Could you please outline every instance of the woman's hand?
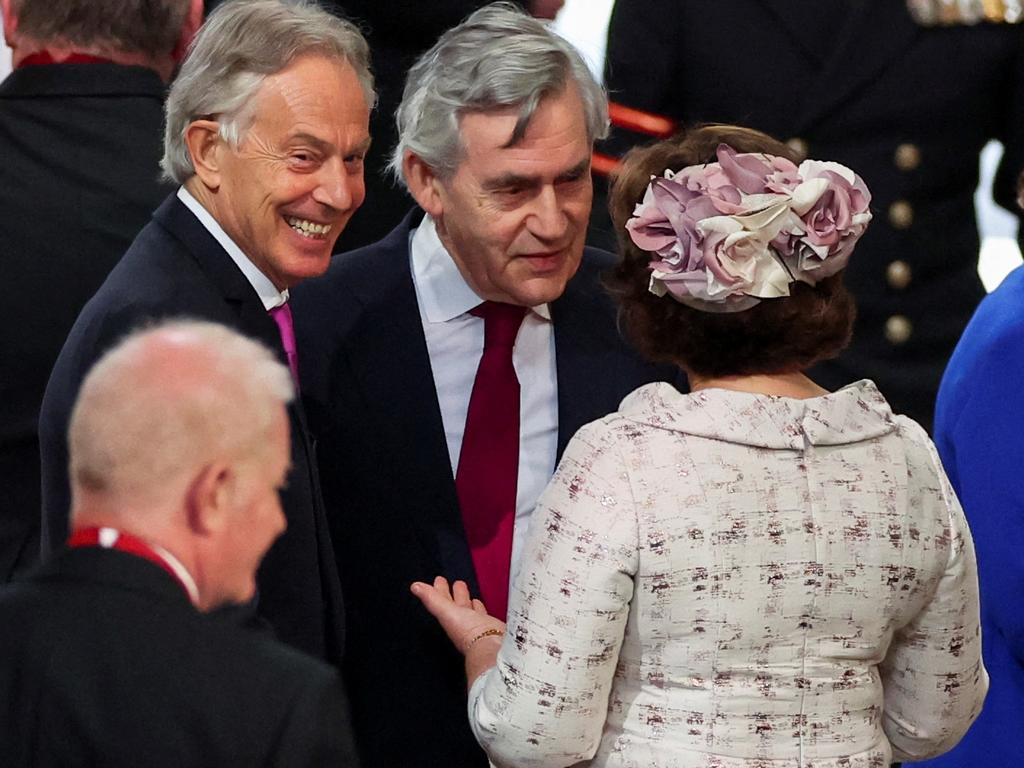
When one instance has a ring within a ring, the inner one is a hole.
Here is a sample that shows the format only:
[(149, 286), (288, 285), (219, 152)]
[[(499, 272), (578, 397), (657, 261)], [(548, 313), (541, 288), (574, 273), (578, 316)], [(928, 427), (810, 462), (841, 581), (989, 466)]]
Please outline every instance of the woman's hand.
[(435, 578), (432, 586), (422, 582), (416, 582), (411, 585), (411, 591), (439, 622), (451, 641), (464, 656), (477, 640), (494, 637), (499, 638), (505, 631), (505, 623), (488, 615), (484, 604), (478, 599), (471, 598), (467, 584), (462, 581), (456, 581), (450, 590), (447, 580), (442, 575)]

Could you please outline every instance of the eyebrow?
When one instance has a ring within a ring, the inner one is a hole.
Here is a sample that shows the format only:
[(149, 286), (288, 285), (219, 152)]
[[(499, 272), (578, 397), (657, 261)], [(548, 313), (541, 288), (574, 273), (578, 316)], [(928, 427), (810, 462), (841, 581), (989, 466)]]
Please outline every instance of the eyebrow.
[[(289, 143), (304, 142), (309, 144), (322, 153), (326, 154), (330, 153), (333, 148), (332, 144), (310, 134), (304, 132), (300, 132), (289, 137)], [(372, 141), (372, 137), (368, 136), (353, 149), (352, 152), (360, 152), (367, 153)]]
[[(493, 191), (509, 187), (530, 187), (539, 185), (539, 177), (533, 176), (525, 176), (512, 173), (508, 173), (486, 181), (483, 185), (484, 189)], [(588, 156), (571, 168), (559, 174), (555, 181), (559, 182), (578, 178), (585, 174), (591, 164)]]

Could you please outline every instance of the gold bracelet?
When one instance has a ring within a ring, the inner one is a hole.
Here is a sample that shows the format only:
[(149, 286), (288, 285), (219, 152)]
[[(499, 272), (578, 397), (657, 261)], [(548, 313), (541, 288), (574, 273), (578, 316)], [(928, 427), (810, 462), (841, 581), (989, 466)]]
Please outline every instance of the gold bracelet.
[(503, 636), (505, 633), (503, 629), (491, 628), (481, 632), (472, 639), (465, 647), (464, 653), (467, 653), (474, 644), (485, 637), (492, 636)]

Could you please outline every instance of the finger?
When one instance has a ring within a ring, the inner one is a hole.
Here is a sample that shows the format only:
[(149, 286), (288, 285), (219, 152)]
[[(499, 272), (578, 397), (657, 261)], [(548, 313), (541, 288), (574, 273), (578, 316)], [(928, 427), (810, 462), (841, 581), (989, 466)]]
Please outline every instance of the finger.
[(450, 594), (448, 582), (446, 578), (439, 575), (434, 578), (433, 585), (436, 590), (442, 591), (446, 594)]
[(429, 613), (439, 620), (445, 615), (446, 609), (453, 605), (448, 594), (421, 582), (417, 582), (412, 584), (410, 588), (412, 592), (420, 601)]
[(459, 580), (454, 583), (452, 591), (453, 598), (456, 605), (470, 607), (472, 603), (468, 587), (464, 581)]
[(480, 599), (474, 598), (472, 601), (472, 609), (478, 613), (487, 614), (486, 608), (484, 604)]

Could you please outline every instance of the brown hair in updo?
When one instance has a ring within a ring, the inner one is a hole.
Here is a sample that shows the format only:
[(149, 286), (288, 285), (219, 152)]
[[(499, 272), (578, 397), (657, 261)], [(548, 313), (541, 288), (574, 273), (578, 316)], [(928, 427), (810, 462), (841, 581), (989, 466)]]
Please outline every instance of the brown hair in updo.
[(624, 225), (643, 198), (651, 176), (697, 164), (716, 162), (716, 148), (723, 143), (742, 153), (767, 153), (800, 162), (789, 147), (765, 134), (746, 128), (723, 125), (708, 125), (682, 132), (673, 138), (629, 151), (612, 183), (609, 204), (620, 247), (620, 261), (607, 282), (618, 302), (620, 323), (639, 351), (652, 361), (673, 363), (688, 371), (706, 377), (788, 373), (803, 370), (820, 361), (837, 356), (850, 341), (855, 313), (854, 301), (843, 285), (841, 272), (812, 286), (797, 281), (790, 285), (790, 297), (766, 299), (746, 311), (730, 313), (705, 312), (683, 305), (669, 296), (659, 297), (649, 292), (651, 254), (639, 249), (629, 238)]

